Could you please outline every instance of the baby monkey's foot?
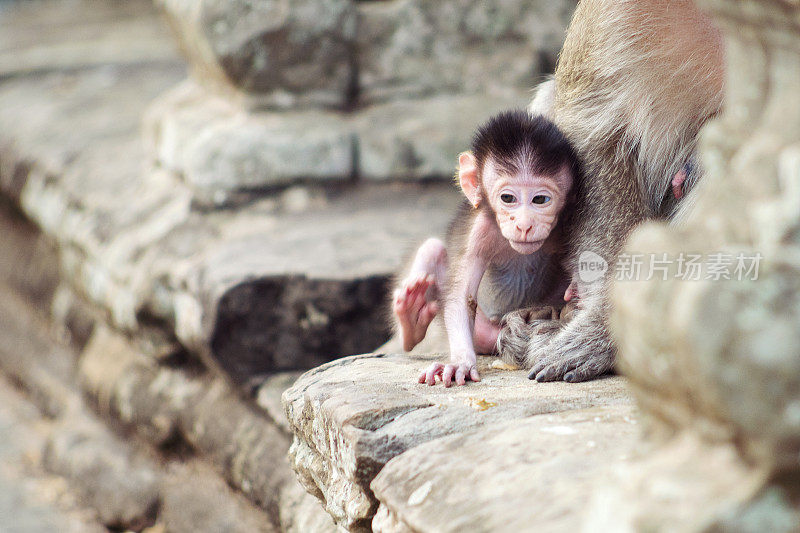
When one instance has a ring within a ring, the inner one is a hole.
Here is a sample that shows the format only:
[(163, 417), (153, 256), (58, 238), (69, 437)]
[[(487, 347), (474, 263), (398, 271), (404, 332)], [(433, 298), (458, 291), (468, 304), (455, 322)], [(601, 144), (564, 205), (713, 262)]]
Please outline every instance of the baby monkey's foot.
[(436, 301), (428, 301), (427, 296), (428, 289), (434, 284), (433, 275), (421, 275), (406, 279), (395, 292), (393, 308), (400, 327), (404, 350), (409, 351), (425, 338), (428, 327), (440, 308)]
[(450, 387), (454, 380), (457, 385), (465, 385), (467, 379), (476, 382), (480, 382), (480, 376), (474, 363), (442, 364), (444, 363), (435, 362), (430, 365), (427, 370), (422, 371), (418, 378), (418, 383), (426, 383), (431, 386), (435, 385), (437, 376), (441, 379), (445, 387)]

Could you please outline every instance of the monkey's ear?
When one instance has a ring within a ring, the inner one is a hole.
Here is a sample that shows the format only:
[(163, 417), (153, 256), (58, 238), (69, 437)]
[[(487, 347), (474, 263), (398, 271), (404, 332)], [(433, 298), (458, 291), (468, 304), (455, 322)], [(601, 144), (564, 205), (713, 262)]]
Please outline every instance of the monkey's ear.
[(477, 161), (474, 155), (470, 152), (462, 152), (459, 156), (459, 164), (458, 177), (461, 188), (467, 198), (474, 207), (478, 207), (480, 200), (480, 185), (478, 177)]

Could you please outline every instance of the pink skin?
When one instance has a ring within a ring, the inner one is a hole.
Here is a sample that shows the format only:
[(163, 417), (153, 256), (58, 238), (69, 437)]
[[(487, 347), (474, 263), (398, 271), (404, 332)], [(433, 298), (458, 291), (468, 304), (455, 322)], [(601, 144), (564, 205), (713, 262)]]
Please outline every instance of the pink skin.
[(446, 364), (436, 362), (419, 375), (418, 381), (433, 386), (438, 375), (446, 388), (454, 383), (464, 385), (467, 380), (481, 381), (476, 365), (476, 347), (482, 348), (483, 341), (496, 340), (497, 328), (478, 312), (472, 317), (467, 303), (476, 299), (479, 285), (490, 260), (502, 260), (503, 256), (533, 253), (541, 248), (556, 223), (573, 180), (566, 167), (556, 177), (531, 174), (509, 175), (494, 168), (491, 161), (486, 164), (480, 178), (475, 157), (470, 153), (462, 153), (459, 159), (459, 181), (465, 195), (476, 209), (485, 196), (497, 217), (493, 221), (485, 210), (477, 217), (468, 237), (467, 247), (444, 305), (444, 318), (450, 346), (451, 362)]
[(575, 298), (579, 297), (578, 296), (577, 282), (572, 281), (565, 291), (564, 296), (564, 301), (568, 302)]
[(671, 182), (672, 191), (675, 198), (680, 199), (684, 196), (683, 185), (687, 178), (687, 173), (685, 167), (675, 174)]
[(496, 213), (497, 221), (503, 236), (517, 253), (526, 255), (537, 251), (547, 238), (558, 220), (558, 216), (566, 201), (566, 195), (561, 191), (568, 191), (572, 181), (568, 169), (564, 168), (554, 181), (553, 177), (533, 174), (525, 175), (510, 175), (495, 171), (490, 162), (486, 164), (484, 186), (488, 194), (489, 200)]
[[(393, 309), (399, 325), (404, 348), (407, 352), (424, 339), (429, 325), (439, 310), (439, 304), (431, 294), (432, 290), (437, 291), (443, 284), (446, 273), (447, 261), (446, 251), (443, 244), (437, 239), (429, 239), (418, 250), (408, 277), (395, 292)], [(500, 327), (488, 319), (482, 311), (478, 308), (473, 333), (473, 346), (481, 353), (493, 353)], [(434, 382), (437, 374), (441, 380), (446, 365), (439, 365), (432, 374), (431, 378)], [(420, 382), (426, 382), (428, 376), (424, 372), (420, 377)], [(447, 373), (455, 375), (459, 369), (447, 369)], [(470, 371), (470, 378), (474, 377)]]
[(424, 339), (429, 325), (439, 310), (439, 305), (436, 301), (428, 300), (426, 294), (428, 290), (434, 283), (433, 278), (427, 274), (419, 277), (407, 279), (394, 294), (393, 310), (399, 324), (404, 350), (409, 351)]
[(447, 253), (444, 245), (439, 239), (427, 239), (417, 251), (408, 276), (394, 294), (393, 310), (399, 324), (404, 350), (409, 351), (424, 339), (429, 325), (439, 310), (439, 304), (431, 293), (440, 292), (440, 288), (444, 286), (447, 266)]
[(497, 338), (500, 331), (500, 327), (498, 323), (492, 322), (483, 312), (479, 307), (476, 314), (473, 340), (475, 349), (477, 353), (484, 354), (493, 354), (496, 350)]
[[(446, 364), (437, 362), (431, 364), (427, 370), (421, 372), (418, 378), (418, 382), (430, 385), (435, 385), (437, 377), (447, 387), (451, 386), (454, 378), (457, 385), (464, 385), (467, 378), (476, 382), (480, 381), (480, 377), (474, 365), (469, 367), (455, 363)], [(475, 350), (482, 354), (493, 354), (495, 350), (497, 339), (500, 329), (499, 325), (489, 320), (482, 311), (478, 308), (475, 320), (473, 341)]]

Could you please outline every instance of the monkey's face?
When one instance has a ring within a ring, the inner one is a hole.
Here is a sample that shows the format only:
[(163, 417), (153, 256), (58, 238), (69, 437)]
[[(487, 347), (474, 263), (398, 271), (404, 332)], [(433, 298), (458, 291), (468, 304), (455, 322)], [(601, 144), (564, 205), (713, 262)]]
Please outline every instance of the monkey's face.
[(565, 206), (572, 179), (565, 169), (557, 175), (506, 175), (500, 174), (485, 180), (486, 192), (490, 206), (495, 214), (496, 220), (503, 236), (514, 250), (521, 254), (529, 254), (537, 251), (544, 243), (557, 223), (559, 214)]

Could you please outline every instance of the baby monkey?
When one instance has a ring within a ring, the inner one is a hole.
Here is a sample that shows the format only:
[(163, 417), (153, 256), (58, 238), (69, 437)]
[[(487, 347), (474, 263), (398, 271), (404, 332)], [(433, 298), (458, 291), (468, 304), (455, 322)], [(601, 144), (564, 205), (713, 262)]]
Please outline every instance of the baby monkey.
[(432, 320), (442, 308), (451, 356), (450, 364), (434, 363), (419, 375), (419, 382), (434, 385), (438, 375), (446, 386), (480, 380), (476, 365), (476, 352), (491, 353), (495, 351), (499, 319), (508, 311), (539, 305), (562, 305), (570, 279), (562, 266), (562, 252), (565, 248), (562, 228), (571, 210), (563, 211), (570, 202), (579, 178), (578, 159), (569, 142), (555, 125), (542, 115), (532, 115), (525, 111), (508, 111), (495, 116), (479, 128), (473, 140), (472, 151), (460, 154), (457, 178), (466, 198), (449, 226), (445, 242), (430, 238), (417, 251), (407, 276), (394, 293), (393, 309), (405, 350), (410, 350), (423, 339)]

